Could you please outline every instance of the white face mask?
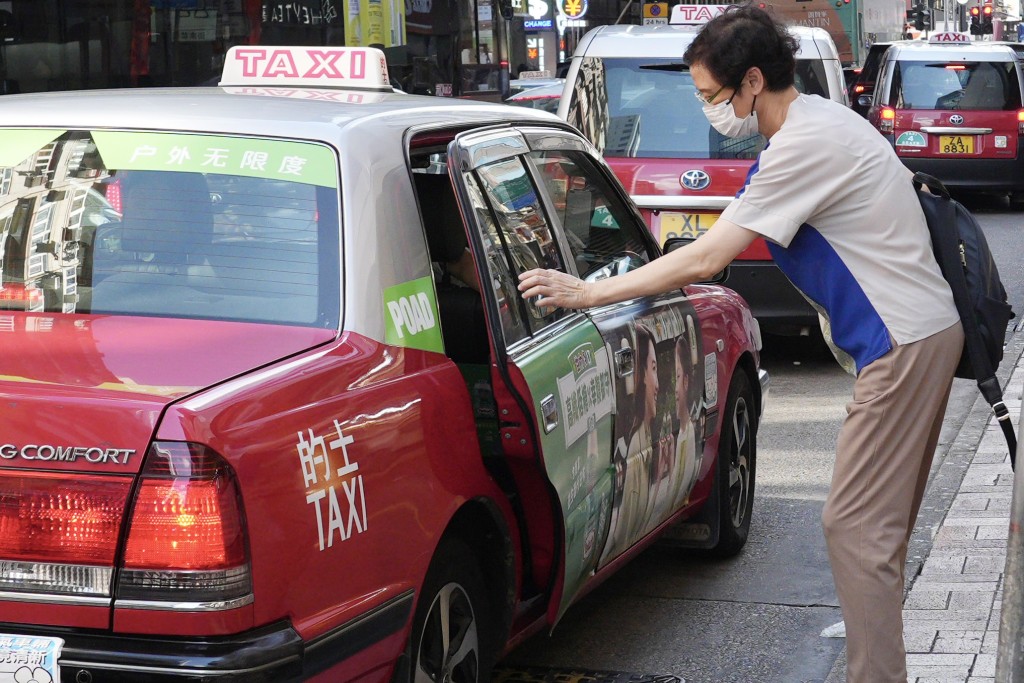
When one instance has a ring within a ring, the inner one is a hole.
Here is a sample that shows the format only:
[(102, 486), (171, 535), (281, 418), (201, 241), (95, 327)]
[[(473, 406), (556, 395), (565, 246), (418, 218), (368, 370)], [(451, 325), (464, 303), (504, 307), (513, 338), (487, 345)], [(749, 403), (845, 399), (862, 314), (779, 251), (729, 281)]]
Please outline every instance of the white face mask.
[(740, 138), (754, 135), (759, 133), (756, 112), (752, 111), (750, 115), (744, 118), (738, 117), (731, 103), (732, 97), (716, 104), (705, 104), (702, 108), (704, 114), (712, 126), (721, 134), (730, 138)]

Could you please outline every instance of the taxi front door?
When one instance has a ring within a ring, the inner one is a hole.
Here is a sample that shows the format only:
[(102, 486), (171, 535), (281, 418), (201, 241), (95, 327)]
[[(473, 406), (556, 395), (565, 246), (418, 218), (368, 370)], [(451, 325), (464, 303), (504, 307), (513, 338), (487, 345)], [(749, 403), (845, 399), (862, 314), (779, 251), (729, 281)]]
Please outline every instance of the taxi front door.
[[(596, 326), (583, 312), (542, 309), (518, 295), (518, 274), (537, 266), (573, 272), (566, 265), (566, 251), (550, 220), (552, 200), (532, 159), (530, 147), (521, 133), (504, 129), (460, 134), (449, 148), (449, 170), (458, 191), (461, 208), (471, 229), (470, 240), (480, 271), (487, 316), (497, 356), (496, 398), (499, 414), (505, 421), (500, 427), (502, 452), (513, 468), (532, 467), (548, 481), (557, 512), (555, 524), (562, 538), (524, 539), (524, 543), (549, 546), (552, 555), (549, 618), (554, 622), (594, 574), (609, 525), (613, 485), (612, 442), (614, 391), (609, 353)], [(524, 501), (525, 506), (552, 505), (536, 498)], [(534, 425), (516, 425), (514, 415), (521, 415)]]

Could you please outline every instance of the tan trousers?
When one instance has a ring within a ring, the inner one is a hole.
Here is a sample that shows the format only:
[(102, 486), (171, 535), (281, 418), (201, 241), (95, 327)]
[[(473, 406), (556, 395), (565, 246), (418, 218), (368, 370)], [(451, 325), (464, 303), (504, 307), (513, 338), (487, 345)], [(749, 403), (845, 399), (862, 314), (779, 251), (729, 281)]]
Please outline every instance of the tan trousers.
[(905, 683), (907, 678), (902, 619), (904, 572), (908, 543), (918, 513), (941, 428), (953, 375), (963, 344), (963, 333), (959, 322), (951, 328), (914, 343), (899, 346), (861, 370), (854, 385), (854, 395), (838, 439), (836, 461), (830, 491), (822, 517), (833, 576), (846, 627), (847, 683)]

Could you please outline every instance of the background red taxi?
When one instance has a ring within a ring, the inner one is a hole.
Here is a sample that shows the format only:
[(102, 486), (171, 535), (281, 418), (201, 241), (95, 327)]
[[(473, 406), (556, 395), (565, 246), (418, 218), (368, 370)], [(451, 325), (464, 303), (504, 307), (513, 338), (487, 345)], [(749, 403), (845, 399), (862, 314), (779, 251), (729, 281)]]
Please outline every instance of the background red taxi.
[[(695, 95), (694, 85), (680, 58), (703, 24), (729, 5), (675, 5), (669, 26), (604, 26), (593, 29), (580, 41), (572, 61), (558, 115), (579, 129), (601, 152), (640, 209), (653, 234), (662, 242), (671, 237), (695, 238), (712, 227), (722, 211), (740, 190), (765, 141), (761, 134), (741, 139), (727, 139), (710, 126)], [(764, 329), (779, 332), (817, 330), (818, 315), (775, 265), (763, 240), (758, 239), (732, 263), (724, 284), (742, 294)], [(848, 104), (843, 75), (835, 43), (824, 29), (794, 26), (789, 29), (800, 42), (794, 81), (798, 90)]]
[(738, 553), (749, 534), (756, 462), (756, 433), (767, 389), (757, 324), (735, 293), (709, 284), (585, 312), (541, 310), (518, 295), (517, 275), (539, 264), (591, 279), (613, 277), (661, 255), (634, 206), (589, 144), (554, 115), (518, 108), (392, 93), (382, 53), (373, 49), (238, 47), (229, 52), (220, 88), (7, 96), (0, 106), (0, 675), (19, 681), (486, 681), (499, 654), (556, 620), (576, 600), (665, 531), (722, 556)]
[(926, 41), (904, 41), (895, 43), (884, 53), (868, 119), (894, 146), (897, 154), (911, 170), (925, 172), (937, 177), (950, 188), (1008, 193), (1016, 202), (1024, 199), (1024, 113), (1021, 67), (1013, 49), (1010, 45), (971, 41), (970, 36), (960, 33), (935, 33)]

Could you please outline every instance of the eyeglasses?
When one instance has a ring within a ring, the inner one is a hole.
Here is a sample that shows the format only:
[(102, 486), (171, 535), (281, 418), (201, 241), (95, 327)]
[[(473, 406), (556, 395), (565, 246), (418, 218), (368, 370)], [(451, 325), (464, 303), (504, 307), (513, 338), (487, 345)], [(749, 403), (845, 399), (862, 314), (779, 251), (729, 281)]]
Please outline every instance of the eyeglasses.
[(729, 87), (724, 85), (717, 91), (709, 97), (705, 98), (700, 91), (695, 91), (695, 96), (701, 103), (705, 105), (711, 105), (714, 101), (722, 91)]

